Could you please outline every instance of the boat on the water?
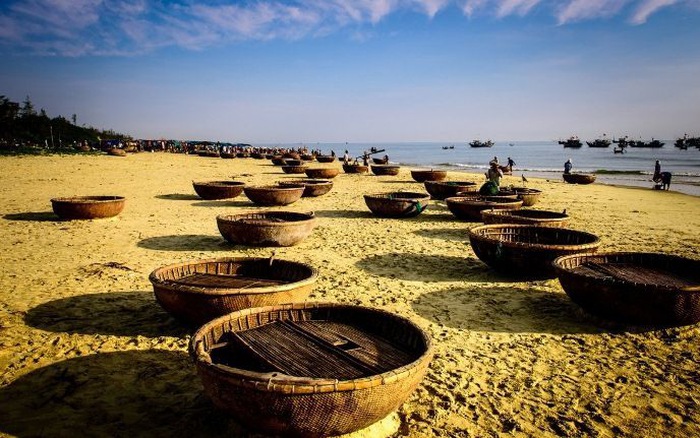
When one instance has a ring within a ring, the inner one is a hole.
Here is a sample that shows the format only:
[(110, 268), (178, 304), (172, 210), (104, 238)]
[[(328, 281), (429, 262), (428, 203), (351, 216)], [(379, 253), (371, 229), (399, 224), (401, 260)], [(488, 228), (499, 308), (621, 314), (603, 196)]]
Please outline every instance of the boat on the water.
[(468, 143), (472, 147), (492, 147), (494, 144), (494, 142), (490, 140), (484, 141), (483, 142), (479, 140), (474, 140)]
[(582, 143), (580, 139), (576, 136), (573, 136), (565, 140), (559, 140), (558, 143), (566, 148), (578, 148), (582, 147)]
[(608, 139), (604, 138), (600, 138), (592, 141), (586, 141), (586, 144), (590, 147), (605, 148), (610, 146), (612, 142)]
[(655, 139), (653, 139), (649, 142), (645, 142), (641, 140), (637, 141), (631, 141), (629, 142), (629, 146), (635, 148), (659, 148), (663, 147), (665, 143)]

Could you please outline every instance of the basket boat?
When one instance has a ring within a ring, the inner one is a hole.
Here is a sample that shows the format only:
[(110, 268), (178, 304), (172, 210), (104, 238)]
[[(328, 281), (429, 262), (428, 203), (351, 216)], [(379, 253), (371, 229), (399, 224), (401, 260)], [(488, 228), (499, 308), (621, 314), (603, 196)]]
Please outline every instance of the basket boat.
[(244, 187), (244, 192), (249, 199), (256, 204), (267, 206), (278, 206), (291, 204), (299, 200), (304, 192), (304, 185), (284, 186), (286, 187), (268, 185), (270, 186), (260, 186)]
[(264, 158), (270, 160), (271, 160), (277, 156), (277, 155), (270, 153), (268, 153), (264, 155)]
[(109, 155), (114, 156), (125, 157), (127, 154), (125, 150), (118, 148), (112, 148), (107, 151), (108, 156)]
[(281, 156), (286, 159), (290, 159), (301, 160), (301, 155), (295, 152), (286, 152)]
[(482, 219), (485, 224), (498, 224), (502, 223), (521, 224), (565, 228), (569, 221), (569, 216), (564, 212), (559, 212), (544, 210), (531, 210), (523, 209), (517, 210), (490, 209), (481, 211)]
[(276, 166), (283, 166), (287, 164), (286, 161), (288, 161), (284, 158), (280, 156), (276, 156), (271, 159), (272, 164)]
[(123, 210), (125, 202), (125, 198), (120, 196), (81, 196), (77, 197), (61, 197), (51, 199), (53, 212), (62, 219), (72, 220), (75, 219), (88, 219), (109, 218), (117, 215)]
[(356, 173), (354, 174), (368, 173), (369, 171), (369, 167), (367, 166), (361, 165), (347, 164), (343, 164), (343, 169), (345, 173)]
[(217, 407), (230, 414), (249, 429), (272, 435), (318, 437), (342, 435), (362, 429), (380, 420), (399, 408), (423, 379), (433, 355), (431, 340), (423, 330), (407, 319), (390, 312), (358, 306), (323, 303), (298, 303), (242, 310), (216, 319), (205, 324), (192, 336), (189, 347), (206, 393)]
[(424, 184), (426, 191), (430, 194), (433, 199), (442, 200), (447, 198), (456, 196), (458, 192), (478, 192), (479, 188), (475, 182), (465, 181), (425, 181)]
[(313, 213), (301, 213), (281, 211), (265, 212), (217, 216), (217, 223), (220, 233), (228, 242), (253, 246), (293, 246), (305, 239), (315, 228), (317, 221)]
[(250, 154), (250, 157), (254, 159), (265, 159), (265, 154), (263, 153), (258, 152), (254, 152)]
[(478, 192), (471, 191), (463, 192), (457, 192), (456, 197), (468, 198), (477, 199), (487, 199), (493, 201), (501, 201), (518, 200), (519, 198), (516, 192), (508, 190), (500, 189), (496, 194), (492, 195), (483, 195)]
[(375, 165), (370, 165), (371, 170), (374, 175), (381, 176), (393, 176), (399, 174), (400, 166), (396, 165), (377, 164)]
[(303, 161), (314, 161), (315, 157), (313, 154), (301, 154), (300, 157)]
[(563, 178), (567, 183), (574, 184), (589, 184), (593, 183), (596, 179), (596, 175), (592, 174), (572, 173), (567, 174), (563, 173)]
[(230, 152), (222, 152), (221, 151), (220, 156), (222, 159), (231, 159), (236, 158), (236, 153)]
[(383, 165), (388, 164), (389, 161), (388, 158), (372, 158), (372, 160), (373, 164), (378, 165)]
[(239, 158), (247, 158), (251, 155), (247, 152), (239, 152), (235, 155)]
[(208, 182), (193, 182), (193, 187), (198, 196), (206, 200), (213, 200), (234, 198), (240, 195), (244, 189), (245, 183), (237, 181), (210, 181)]
[(508, 189), (513, 191), (517, 194), (518, 198), (523, 201), (523, 207), (529, 207), (535, 205), (539, 200), (539, 198), (542, 192), (541, 190), (523, 187), (512, 187)]
[(278, 182), (279, 185), (285, 187), (303, 185), (304, 189), (302, 197), (316, 197), (321, 196), (329, 192), (333, 186), (333, 182), (329, 180), (319, 179), (296, 179), (291, 181), (282, 181)]
[(331, 163), (336, 161), (336, 156), (328, 155), (317, 155), (316, 158), (317, 161), (321, 163)]
[(318, 273), (316, 269), (307, 264), (289, 261), (266, 258), (220, 258), (168, 265), (154, 270), (149, 277), (153, 287), (156, 300), (171, 315), (192, 324), (201, 324), (222, 315), (245, 308), (265, 306), (302, 301), (306, 299), (314, 286)]
[(582, 254), (560, 257), (554, 261), (554, 267), (562, 287), (572, 300), (587, 312), (601, 318), (618, 322), (642, 325), (675, 326), (692, 324), (700, 322), (700, 261), (669, 254), (653, 253), (615, 252), (596, 254)]
[(204, 156), (207, 157), (215, 158), (219, 158), (220, 157), (220, 153), (216, 151), (206, 151)]
[(535, 278), (554, 278), (556, 274), (552, 265), (553, 260), (560, 256), (580, 253), (595, 252), (601, 243), (598, 237), (586, 232), (563, 228), (543, 227), (529, 225), (507, 224), (493, 224), (480, 226), (470, 229), (469, 234), (470, 243), (477, 257), (494, 269), (504, 274), (520, 277)]
[(447, 176), (447, 172), (443, 170), (432, 170), (419, 169), (415, 170), (411, 170), (411, 175), (413, 179), (417, 182), (434, 181), (440, 181), (444, 180)]
[(339, 173), (339, 169), (335, 168), (308, 168), (304, 171), (309, 178), (324, 179), (331, 179), (336, 177)]
[(289, 174), (303, 174), (305, 173), (307, 169), (307, 165), (285, 165), (281, 166), (284, 173)]
[(430, 200), (430, 196), (424, 193), (406, 192), (389, 192), (391, 193), (369, 194), (364, 196), (365, 203), (375, 216), (393, 218), (403, 218), (416, 216), (423, 212), (427, 207)]
[(505, 199), (497, 197), (485, 197), (476, 195), (474, 196), (459, 196), (446, 198), (445, 201), (450, 212), (457, 218), (463, 220), (478, 222), (482, 221), (481, 211), (490, 209), (516, 210), (521, 208), (522, 204), (522, 200), (512, 199)]

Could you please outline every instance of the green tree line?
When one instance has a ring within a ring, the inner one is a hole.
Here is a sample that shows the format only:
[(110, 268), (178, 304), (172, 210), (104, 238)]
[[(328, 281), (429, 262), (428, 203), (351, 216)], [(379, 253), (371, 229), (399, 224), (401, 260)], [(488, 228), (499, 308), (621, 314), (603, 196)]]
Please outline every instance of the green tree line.
[(62, 116), (52, 118), (48, 116), (43, 108), (38, 113), (28, 95), (22, 103), (10, 101), (5, 95), (0, 95), (0, 150), (6, 152), (46, 152), (75, 150), (76, 146), (87, 144), (93, 147), (99, 147), (100, 140), (111, 139), (125, 140), (131, 137), (109, 130), (101, 130), (93, 127), (77, 126), (77, 117), (74, 113), (69, 120)]

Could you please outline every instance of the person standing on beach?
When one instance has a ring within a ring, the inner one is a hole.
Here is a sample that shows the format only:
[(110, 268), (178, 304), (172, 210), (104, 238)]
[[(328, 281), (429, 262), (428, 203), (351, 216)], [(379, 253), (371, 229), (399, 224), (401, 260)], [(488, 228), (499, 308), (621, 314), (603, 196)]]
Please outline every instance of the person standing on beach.
[(660, 161), (658, 160), (656, 160), (654, 172), (652, 179), (654, 182), (658, 182), (661, 178), (661, 170)]
[(570, 174), (572, 169), (572, 162), (570, 158), (565, 162), (564, 167), (564, 173), (566, 174)]

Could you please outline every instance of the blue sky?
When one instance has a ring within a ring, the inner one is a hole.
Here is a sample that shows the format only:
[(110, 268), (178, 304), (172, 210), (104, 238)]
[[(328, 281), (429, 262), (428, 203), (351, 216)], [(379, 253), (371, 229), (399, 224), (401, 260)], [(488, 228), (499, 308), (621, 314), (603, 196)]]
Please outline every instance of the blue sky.
[(475, 137), (502, 140), (546, 140), (575, 134), (588, 139), (602, 134), (648, 138), (674, 138), (685, 133), (700, 133), (700, 0), (336, 0), (258, 1), (40, 0), (4, 0), (0, 5), (0, 93), (21, 102), (28, 94), (36, 107), (45, 108), (49, 116), (77, 114), (78, 123), (117, 130), (141, 138), (205, 139), (254, 143), (309, 142), (467, 141)]

